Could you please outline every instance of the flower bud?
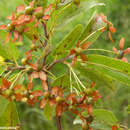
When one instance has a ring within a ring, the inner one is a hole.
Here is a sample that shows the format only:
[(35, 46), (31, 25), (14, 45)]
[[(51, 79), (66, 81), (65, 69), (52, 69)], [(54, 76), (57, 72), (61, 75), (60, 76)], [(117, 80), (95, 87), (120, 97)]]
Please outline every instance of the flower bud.
[(56, 98), (56, 103), (61, 103), (63, 100), (63, 98), (59, 96), (57, 97)]
[(12, 24), (8, 24), (7, 28), (10, 32), (14, 30), (15, 28), (16, 27)]
[(31, 95), (28, 97), (32, 100), (34, 97), (35, 96)]
[(27, 58), (23, 58), (21, 61), (22, 65), (24, 65), (24, 67), (27, 63)]
[(21, 102), (22, 101), (24, 103), (26, 103), (28, 99), (26, 97), (22, 98)]
[(25, 14), (28, 15), (32, 15), (32, 14), (34, 10), (34, 8), (30, 6), (29, 6), (25, 8)]

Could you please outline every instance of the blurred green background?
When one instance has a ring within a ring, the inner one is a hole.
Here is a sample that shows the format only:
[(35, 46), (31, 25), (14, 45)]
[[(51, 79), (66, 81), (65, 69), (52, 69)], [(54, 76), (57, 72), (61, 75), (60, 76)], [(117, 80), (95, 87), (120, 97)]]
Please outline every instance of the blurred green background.
[[(112, 50), (112, 47), (115, 46), (118, 48), (118, 44), (122, 36), (125, 37), (125, 48), (130, 47), (130, 0), (104, 0), (103, 2), (107, 5), (103, 7), (99, 7), (95, 10), (99, 13), (103, 12), (114, 25), (118, 31), (113, 35), (114, 43), (113, 45), (108, 38), (106, 33), (103, 33), (100, 37), (96, 42), (93, 47), (98, 48), (102, 48)], [(102, 106), (103, 106), (108, 109), (113, 111), (119, 120), (120, 123), (122, 124), (130, 127), (130, 116), (128, 116), (128, 114), (126, 110), (126, 108), (130, 102), (130, 87), (124, 86), (119, 85), (114, 92), (112, 92), (106, 88), (100, 88), (103, 98), (103, 102)], [(21, 123), (23, 130), (56, 130), (56, 123), (55, 119), (52, 121), (47, 121), (44, 117), (43, 115), (43, 111), (38, 109), (38, 105), (34, 108), (28, 106), (21, 103), (17, 103)], [(15, 11), (16, 7), (20, 4), (21, 4), (25, 2), (22, 0), (0, 0), (0, 24), (7, 23), (6, 17), (11, 14), (12, 11)], [(80, 128), (78, 125), (74, 126), (72, 125), (74, 117), (71, 113), (68, 113), (64, 114), (62, 119), (62, 123), (64, 130), (80, 130)], [(71, 24), (68, 29), (71, 30), (71, 27), (73, 27), (75, 23), (76, 23), (82, 19), (84, 20), (83, 23), (84, 24), (86, 14), (82, 14), (82, 16), (76, 21)], [(57, 40), (56, 38), (57, 41), (61, 40), (63, 36), (59, 36)], [(2, 41), (1, 35), (0, 37), (0, 41)], [(130, 59), (128, 56), (128, 60), (130, 61)]]

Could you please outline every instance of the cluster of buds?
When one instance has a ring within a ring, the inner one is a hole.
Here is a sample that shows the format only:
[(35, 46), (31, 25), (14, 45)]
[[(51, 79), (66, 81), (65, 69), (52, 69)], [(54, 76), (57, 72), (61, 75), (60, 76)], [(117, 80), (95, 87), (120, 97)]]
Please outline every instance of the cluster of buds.
[[(114, 53), (117, 54), (117, 58), (120, 59), (125, 62), (128, 62), (128, 59), (125, 57), (124, 56), (128, 54), (130, 54), (130, 48), (128, 48), (124, 50), (123, 51), (124, 45), (125, 40), (124, 37), (122, 37), (119, 43), (119, 52), (114, 46), (113, 49)], [(108, 32), (108, 36), (111, 41), (114, 42), (113, 38), (112, 37), (111, 33), (115, 33), (116, 31), (116, 30), (111, 22), (107, 20), (107, 18), (102, 12), (100, 16), (101, 17), (103, 21), (107, 24), (107, 27), (104, 27), (102, 30), (103, 33), (106, 29)]]
[[(43, 110), (48, 100), (50, 107), (56, 106), (55, 111), (56, 111), (56, 115), (57, 117), (61, 117), (62, 113), (68, 111), (70, 111), (77, 116), (79, 116), (83, 123), (82, 122), (82, 126), (83, 130), (92, 130), (92, 128), (90, 128), (90, 124), (92, 123), (94, 117), (92, 113), (92, 109), (95, 102), (101, 97), (98, 91), (94, 88), (95, 84), (96, 83), (92, 83), (90, 87), (86, 88), (78, 97), (76, 93), (70, 93), (70, 94), (65, 96), (64, 91), (60, 85), (60, 87), (58, 86), (53, 87), (50, 89), (45, 88), (41, 91), (42, 90), (33, 90), (33, 83), (32, 83), (29, 78), (29, 83), (28, 83), (26, 88), (21, 85), (17, 84), (12, 88), (11, 83), (12, 85), (12, 83), (4, 78), (2, 80), (2, 84), (0, 87), (0, 95), (4, 96), (5, 97), (9, 100), (11, 101), (12, 100), (20, 101), (28, 104), (34, 107), (35, 103), (40, 103), (40, 108)], [(81, 113), (86, 112), (88, 113), (88, 116), (86, 117)]]
[[(7, 19), (11, 20), (11, 23), (7, 25), (0, 25), (0, 29), (5, 30), (9, 31), (8, 32), (8, 35), (6, 37), (6, 41), (4, 42), (8, 43), (11, 37), (12, 34), (13, 36), (13, 40), (11, 41), (15, 42), (17, 40), (22, 41), (22, 34), (30, 30), (29, 26), (28, 25), (28, 24), (33, 23), (34, 27), (37, 27), (40, 20), (41, 21), (48, 21), (52, 12), (53, 6), (51, 3), (47, 8), (43, 9), (43, 7), (39, 6), (38, 7), (34, 7), (34, 1), (33, 1), (29, 4), (30, 5), (26, 7), (23, 5), (18, 6), (16, 10), (16, 16), (15, 13), (12, 13), (12, 15), (7, 17)], [(36, 39), (34, 36), (34, 43)]]
[(76, 45), (76, 48), (70, 50), (70, 55), (74, 55), (74, 57), (72, 61), (72, 65), (73, 67), (75, 63), (77, 60), (77, 58), (79, 55), (82, 60), (83, 61), (87, 61), (87, 58), (85, 54), (83, 54), (83, 50), (84, 51), (90, 46), (90, 42), (89, 41), (81, 45), (80, 46), (81, 42), (79, 40)]
[(124, 56), (128, 54), (130, 54), (130, 48), (127, 48), (124, 50), (123, 51), (124, 45), (125, 40), (124, 37), (122, 37), (119, 43), (119, 52), (114, 46), (113, 49), (114, 53), (117, 54), (117, 58), (120, 59), (125, 62), (128, 62), (128, 59), (125, 57)]
[(115, 33), (116, 31), (116, 30), (111, 22), (107, 20), (107, 17), (102, 13), (101, 12), (100, 16), (102, 19), (107, 25), (107, 26), (102, 29), (102, 31), (103, 33), (106, 29), (108, 32), (108, 36), (111, 41), (114, 42), (114, 41), (112, 37), (111, 33)]

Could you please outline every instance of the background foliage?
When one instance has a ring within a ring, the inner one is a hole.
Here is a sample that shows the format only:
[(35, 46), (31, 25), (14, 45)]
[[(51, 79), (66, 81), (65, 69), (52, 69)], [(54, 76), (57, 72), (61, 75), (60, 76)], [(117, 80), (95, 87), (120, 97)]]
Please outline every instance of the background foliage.
[[(116, 34), (113, 37), (115, 41), (114, 44), (117, 48), (120, 39), (123, 35), (125, 38), (125, 46), (126, 48), (130, 46), (130, 37), (129, 39), (130, 33), (130, 19), (129, 15), (130, 9), (130, 1), (128, 0), (121, 0), (123, 1), (117, 0), (105, 0), (107, 1), (103, 1), (106, 5), (106, 6), (98, 8), (96, 8), (98, 13), (104, 12), (106, 16), (107, 15), (109, 20), (113, 23), (117, 30)], [(99, 88), (102, 94), (103, 100), (102, 104), (99, 101), (99, 106), (101, 106), (113, 111), (121, 123), (122, 121), (124, 125), (125, 124), (130, 127), (130, 116), (128, 116), (128, 114), (126, 110), (126, 108), (130, 102), (130, 94), (129, 96), (130, 91), (130, 87), (129, 87), (122, 85), (118, 85), (115, 89), (117, 90), (113, 91), (112, 91), (107, 88), (102, 87), (102, 86)], [(17, 105), (20, 117), (21, 122), (23, 126), (23, 130), (40, 130), (42, 129), (49, 130), (53, 129), (54, 130), (56, 129), (56, 124), (55, 120), (51, 121), (47, 121), (44, 117), (43, 115), (43, 111), (36, 108), (32, 108), (26, 105), (21, 103), (17, 103)], [(10, 15), (12, 11), (15, 11), (15, 8), (20, 4), (24, 3), (24, 1), (16, 0), (11, 0), (8, 2), (5, 0), (1, 0), (0, 3), (0, 24), (7, 23), (6, 16)], [(83, 13), (77, 18), (68, 25), (67, 22), (64, 26), (62, 33), (61, 32), (60, 27), (56, 32), (57, 37), (55, 38), (54, 36), (55, 43), (60, 41), (68, 32), (72, 28), (80, 21), (82, 21), (81, 25), (82, 24), (85, 24), (88, 17), (87, 12)], [(113, 45), (109, 40), (106, 34), (105, 33), (101, 35), (101, 36), (92, 47), (93, 48), (102, 48), (112, 50)], [(80, 129), (78, 125), (72, 125), (72, 119), (74, 118), (72, 114), (71, 119), (70, 117), (70, 113), (65, 113), (62, 119), (64, 130), (69, 130), (71, 127), (71, 130), (78, 130)], [(2, 32), (0, 32), (0, 41), (1, 43), (4, 39), (3, 38), (5, 34)], [(129, 62), (130, 61), (130, 57), (128, 57)]]

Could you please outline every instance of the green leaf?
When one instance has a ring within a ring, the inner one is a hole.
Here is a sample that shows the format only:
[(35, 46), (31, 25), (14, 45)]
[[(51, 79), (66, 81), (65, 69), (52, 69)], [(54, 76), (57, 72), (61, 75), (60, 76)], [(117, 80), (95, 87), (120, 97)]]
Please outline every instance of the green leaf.
[(100, 16), (98, 16), (96, 12), (95, 12), (90, 20), (90, 21), (86, 27), (80, 38), (81, 44), (82, 44), (88, 41), (92, 44), (93, 43), (97, 40), (100, 35), (101, 35), (102, 31), (101, 31), (103, 27), (107, 26), (106, 25), (102, 20)]
[(19, 57), (19, 52), (15, 44), (11, 43), (9, 43), (7, 48), (12, 59), (16, 61)]
[(129, 87), (130, 85), (130, 76), (124, 74), (117, 71), (112, 70), (109, 68), (102, 66), (101, 66), (97, 64), (92, 64), (88, 62), (87, 61), (87, 65), (86, 66), (92, 69), (94, 69), (95, 68), (103, 74), (109, 75), (112, 79), (124, 84), (128, 85)]
[(6, 108), (9, 103), (9, 101), (5, 98), (2, 96), (0, 96), (0, 117), (2, 115)]
[(0, 117), (0, 126), (4, 126), (9, 127), (14, 126), (15, 127), (19, 124), (19, 120), (17, 111), (16, 106), (14, 102), (9, 102), (4, 111)]
[(105, 74), (105, 73), (100, 72), (96, 67), (94, 68), (88, 67), (86, 63), (82, 64), (83, 63), (78, 63), (75, 65), (75, 69), (77, 69), (80, 73), (82, 75), (86, 78), (90, 79), (92, 81), (96, 82), (98, 86), (106, 86), (112, 89), (114, 89), (115, 85), (115, 80), (110, 77), (110, 76)]
[(51, 120), (52, 118), (52, 107), (50, 105), (48, 99), (47, 102), (44, 108), (44, 116), (47, 118), (45, 119)]
[(54, 80), (53, 79), (52, 86), (59, 86), (66, 87), (70, 85), (69, 80), (70, 80), (68, 75), (66, 74), (64, 74), (62, 75)]
[(91, 36), (93, 32), (93, 36), (95, 33), (94, 32), (104, 26), (105, 26), (105, 24), (100, 17), (101, 16), (97, 16), (99, 15), (95, 12), (94, 12), (90, 20), (89, 21), (89, 22), (85, 28), (80, 38), (80, 41), (84, 41), (82, 40), (87, 39), (85, 41), (88, 39), (90, 39), (90, 36), (93, 37)]
[(94, 129), (107, 130), (111, 130), (112, 128), (113, 127), (109, 126), (106, 124), (100, 123), (102, 122), (98, 123), (95, 122), (90, 126)]
[(93, 111), (93, 115), (94, 115), (97, 121), (102, 121), (107, 123), (108, 124), (114, 125), (118, 123), (118, 121), (114, 114), (110, 111), (103, 109), (94, 109)]
[(0, 56), (4, 57), (6, 59), (10, 59), (10, 56), (8, 52), (4, 47), (4, 45), (3, 47), (0, 43)]
[(89, 62), (96, 64), (103, 65), (101, 66), (107, 67), (113, 70), (115, 70), (121, 72), (125, 74), (130, 74), (130, 63), (127, 63), (117, 59), (108, 57), (107, 56), (92, 54), (91, 54), (87, 56)]
[(81, 33), (83, 28), (82, 25), (77, 25), (73, 30), (73, 31), (66, 36), (59, 44), (55, 49), (54, 51), (54, 55), (60, 56), (60, 58), (65, 56), (69, 53), (68, 52), (74, 45), (77, 41)]
[(87, 11), (92, 8), (96, 6), (103, 6), (104, 4), (96, 0), (90, 1), (92, 0), (83, 1), (85, 0), (80, 0), (80, 5), (77, 7), (73, 2), (69, 3), (64, 6), (59, 7), (55, 13), (53, 14), (52, 19), (55, 19), (56, 20), (55, 24), (56, 22), (56, 25), (63, 24), (65, 22), (66, 22), (67, 19), (69, 19), (69, 21), (73, 19), (85, 11)]

